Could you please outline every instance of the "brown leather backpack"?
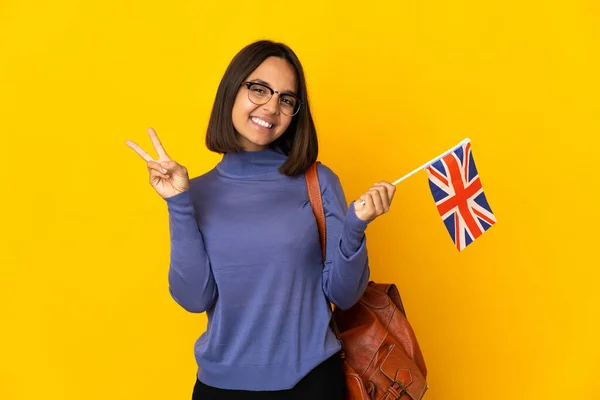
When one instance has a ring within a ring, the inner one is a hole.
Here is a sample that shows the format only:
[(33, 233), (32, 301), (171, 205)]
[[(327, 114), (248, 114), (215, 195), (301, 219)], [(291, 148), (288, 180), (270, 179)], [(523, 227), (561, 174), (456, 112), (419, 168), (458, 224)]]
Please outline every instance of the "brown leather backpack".
[[(334, 308), (332, 322), (332, 326), (343, 346), (342, 355), (346, 380), (347, 400), (409, 400), (421, 400), (428, 387), (426, 380), (426, 366), (414, 332), (406, 317), (405, 311), (398, 290), (394, 284), (378, 284), (370, 281), (364, 293), (354, 306), (347, 310)], [(326, 246), (326, 232), (325, 217), (317, 171), (317, 163), (314, 163), (306, 173), (306, 179), (309, 197), (318, 224), (321, 244), (324, 259)]]

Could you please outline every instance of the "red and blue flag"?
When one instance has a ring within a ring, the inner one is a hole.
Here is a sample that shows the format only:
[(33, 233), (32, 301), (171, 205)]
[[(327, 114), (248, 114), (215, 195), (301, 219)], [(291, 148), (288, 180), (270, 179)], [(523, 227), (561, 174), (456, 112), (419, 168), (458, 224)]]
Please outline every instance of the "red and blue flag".
[(457, 249), (461, 251), (497, 222), (485, 196), (479, 175), (474, 161), (470, 142), (466, 142), (431, 164), (426, 168), (428, 172), (430, 189), (439, 213)]

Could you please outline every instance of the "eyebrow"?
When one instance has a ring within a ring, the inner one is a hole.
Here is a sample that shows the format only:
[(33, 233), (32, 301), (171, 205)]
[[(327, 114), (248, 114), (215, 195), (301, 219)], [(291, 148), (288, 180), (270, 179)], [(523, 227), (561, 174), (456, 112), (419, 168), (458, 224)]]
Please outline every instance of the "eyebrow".
[[(253, 79), (252, 82), (260, 83), (270, 87), (272, 86), (267, 82), (261, 79)], [(292, 90), (284, 90), (286, 91), (281, 91), (282, 94), (288, 94), (296, 96), (298, 95)]]

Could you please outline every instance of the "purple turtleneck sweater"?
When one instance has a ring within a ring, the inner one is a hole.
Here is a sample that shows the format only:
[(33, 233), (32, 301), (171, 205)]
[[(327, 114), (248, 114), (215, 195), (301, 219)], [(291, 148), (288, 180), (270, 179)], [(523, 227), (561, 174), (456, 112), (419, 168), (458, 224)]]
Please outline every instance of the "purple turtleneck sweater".
[(187, 311), (197, 313), (206, 311), (208, 319), (207, 329), (195, 343), (195, 355), (198, 366), (198, 379), (207, 385), (227, 389), (250, 390), (281, 390), (291, 388), (316, 366), (340, 350), (341, 346), (330, 328), (331, 311), (327, 299), (342, 309), (350, 308), (362, 295), (369, 279), (369, 271), (365, 234), (366, 224), (355, 215), (352, 204), (348, 207), (339, 179), (329, 168), (321, 164), (318, 168), (327, 225), (327, 243), (326, 260), (323, 265), (317, 225), (309, 200), (304, 176), (289, 177), (277, 171), (287, 157), (278, 150), (267, 149), (254, 152), (227, 153), (214, 169), (191, 180), (190, 189), (167, 199), (171, 244), (169, 279), (169, 289), (173, 299)]

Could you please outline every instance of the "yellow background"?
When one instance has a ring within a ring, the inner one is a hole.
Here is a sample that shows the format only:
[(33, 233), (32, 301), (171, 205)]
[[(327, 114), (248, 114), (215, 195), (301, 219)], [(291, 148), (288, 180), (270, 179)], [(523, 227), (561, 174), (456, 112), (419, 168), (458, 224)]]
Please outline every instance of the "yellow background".
[(564, 399), (599, 399), (600, 357), (597, 176), (600, 117), (600, 6), (591, 0), (420, 1), (358, 2), (289, 1), (263, 2), (26, 1), (2, 0), (0, 7), (0, 122), (2, 169), (0, 220), (0, 399), (190, 399), (194, 378), (193, 342), (205, 328), (205, 317), (184, 312), (167, 294), (168, 224), (165, 204), (149, 186), (144, 162), (124, 143), (129, 138), (151, 151), (146, 129), (154, 126), (169, 153), (195, 176), (206, 172), (221, 158), (204, 148), (204, 132), (217, 85), (230, 59), (241, 47), (256, 39), (269, 38), (289, 43), (304, 63), (321, 146), (320, 159), (339, 174), (349, 200), (357, 197), (375, 181), (396, 179), (469, 136), (483, 185), (498, 223), (460, 254), (454, 247), (430, 197), (425, 170), (400, 184), (391, 212), (372, 224), (367, 231), (374, 280), (397, 283), (429, 367), (429, 400)]

